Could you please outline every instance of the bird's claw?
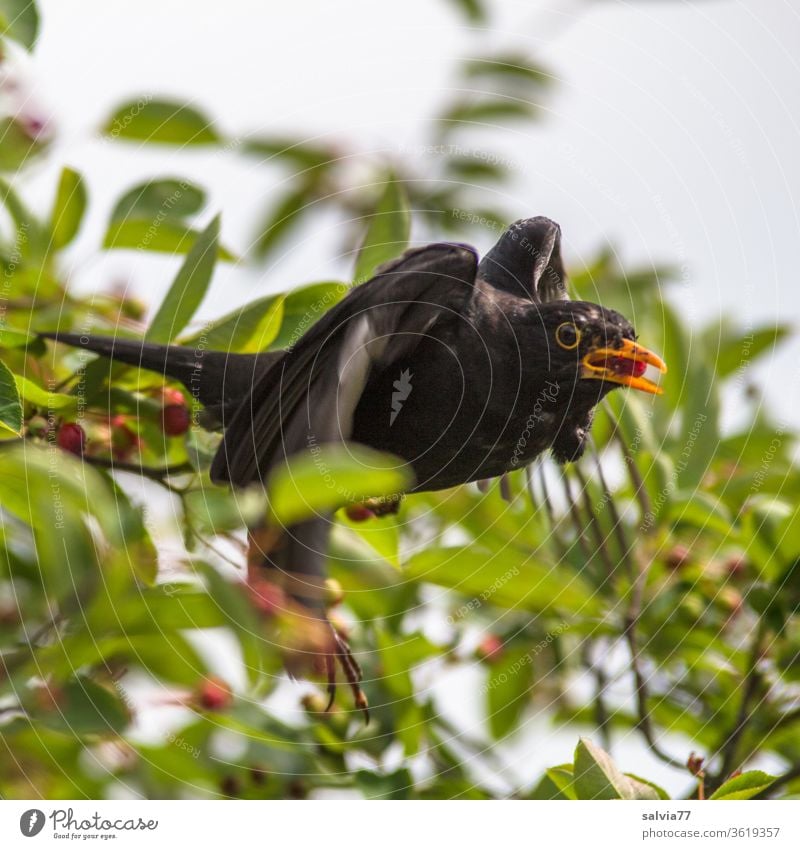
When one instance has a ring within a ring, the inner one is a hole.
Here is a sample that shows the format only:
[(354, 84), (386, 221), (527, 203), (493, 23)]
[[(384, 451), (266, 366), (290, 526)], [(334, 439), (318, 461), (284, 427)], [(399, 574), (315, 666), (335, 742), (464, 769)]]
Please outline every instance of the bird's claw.
[(356, 708), (362, 711), (365, 719), (365, 724), (369, 723), (368, 701), (360, 685), (363, 677), (361, 669), (344, 637), (334, 624), (328, 621), (333, 637), (333, 650), (326, 654), (327, 691), (329, 699), (325, 712), (329, 711), (334, 705), (336, 693), (336, 661), (340, 665), (352, 692)]

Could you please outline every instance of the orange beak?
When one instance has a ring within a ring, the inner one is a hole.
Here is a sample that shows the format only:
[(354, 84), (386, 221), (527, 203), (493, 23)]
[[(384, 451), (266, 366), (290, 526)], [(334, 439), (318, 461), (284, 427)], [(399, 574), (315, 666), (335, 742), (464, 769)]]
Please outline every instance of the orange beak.
[(598, 379), (619, 384), (652, 394), (663, 394), (662, 388), (644, 376), (647, 367), (652, 366), (662, 373), (667, 373), (667, 367), (663, 360), (652, 352), (631, 340), (625, 339), (619, 348), (604, 347), (595, 349), (586, 354), (582, 360), (581, 377), (585, 379)]

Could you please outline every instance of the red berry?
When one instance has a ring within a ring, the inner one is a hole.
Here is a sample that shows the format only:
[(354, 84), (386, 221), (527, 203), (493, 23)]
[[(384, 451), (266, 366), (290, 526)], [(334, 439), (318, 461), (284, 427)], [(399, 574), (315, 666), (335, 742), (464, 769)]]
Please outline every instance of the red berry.
[(169, 387), (165, 387), (162, 391), (163, 404), (168, 405), (186, 405), (186, 400), (184, 394), (179, 390)]
[(286, 610), (287, 602), (285, 595), (282, 589), (274, 583), (261, 579), (256, 579), (248, 584), (251, 597), (255, 607), (263, 614), (268, 617), (274, 616), (281, 612)]
[(666, 554), (665, 561), (667, 567), (673, 570), (680, 570), (689, 564), (691, 557), (691, 553), (687, 547), (679, 544), (677, 544)]
[(490, 634), (482, 640), (477, 649), (477, 653), (480, 658), (489, 662), (497, 660), (503, 654), (503, 643), (501, 639), (495, 635)]
[(191, 421), (189, 409), (183, 404), (168, 404), (162, 410), (162, 428), (165, 433), (170, 436), (178, 436), (186, 433), (189, 428)]
[(222, 794), (230, 798), (235, 798), (239, 796), (242, 788), (240, 783), (234, 776), (224, 776), (220, 782), (220, 790)]
[(232, 694), (228, 685), (223, 681), (217, 678), (209, 678), (201, 685), (197, 694), (198, 701), (201, 707), (207, 710), (218, 711), (226, 709), (232, 703)]
[(356, 503), (347, 506), (345, 509), (345, 514), (350, 521), (357, 522), (362, 522), (374, 517), (375, 513), (363, 504)]
[(733, 555), (726, 561), (724, 566), (725, 570), (730, 577), (735, 578), (740, 577), (746, 573), (748, 566), (747, 559), (742, 555)]
[(82, 427), (76, 423), (64, 423), (58, 430), (56, 438), (58, 446), (64, 450), (79, 456), (83, 454), (86, 441), (86, 435)]
[(140, 441), (138, 435), (132, 430), (127, 425), (125, 417), (119, 415), (113, 417), (111, 421), (111, 445), (115, 456), (120, 459), (127, 457), (131, 450), (140, 446)]

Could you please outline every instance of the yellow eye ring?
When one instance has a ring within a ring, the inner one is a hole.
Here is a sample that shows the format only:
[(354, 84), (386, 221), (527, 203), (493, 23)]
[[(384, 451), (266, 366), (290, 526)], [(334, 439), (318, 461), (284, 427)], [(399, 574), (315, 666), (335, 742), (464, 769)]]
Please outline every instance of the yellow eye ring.
[(555, 332), (556, 340), (559, 346), (567, 350), (574, 350), (580, 343), (581, 337), (581, 333), (574, 323), (570, 322), (564, 322), (557, 327)]

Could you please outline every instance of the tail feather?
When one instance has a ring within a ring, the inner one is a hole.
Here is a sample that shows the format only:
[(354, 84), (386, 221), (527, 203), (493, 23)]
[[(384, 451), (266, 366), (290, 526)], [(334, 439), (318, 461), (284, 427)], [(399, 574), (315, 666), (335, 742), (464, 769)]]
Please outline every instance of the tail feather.
[(172, 345), (163, 345), (130, 339), (58, 332), (46, 332), (38, 335), (57, 342), (91, 351), (119, 362), (156, 372), (179, 381), (200, 401), (215, 420), (222, 423), (249, 394), (260, 377), (283, 356), (283, 351), (252, 354), (233, 353)]

